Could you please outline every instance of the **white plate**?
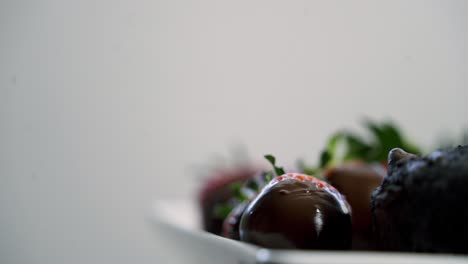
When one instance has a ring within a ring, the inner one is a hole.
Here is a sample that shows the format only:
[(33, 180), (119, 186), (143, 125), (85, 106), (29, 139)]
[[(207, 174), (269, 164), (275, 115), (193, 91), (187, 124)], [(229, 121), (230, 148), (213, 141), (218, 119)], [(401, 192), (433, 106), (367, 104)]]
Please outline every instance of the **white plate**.
[(449, 264), (468, 263), (468, 256), (441, 254), (382, 253), (378, 252), (350, 251), (316, 251), (294, 250), (271, 250), (258, 247), (245, 243), (228, 239), (210, 234), (201, 230), (199, 223), (200, 218), (196, 206), (193, 202), (181, 200), (156, 201), (151, 218), (157, 236), (163, 236), (164, 240), (168, 245), (167, 249), (174, 258), (171, 262), (186, 263), (201, 263), (252, 264), (256, 263), (295, 264), (317, 263), (324, 264), (334, 263), (351, 264), (393, 264), (397, 263), (420, 264)]

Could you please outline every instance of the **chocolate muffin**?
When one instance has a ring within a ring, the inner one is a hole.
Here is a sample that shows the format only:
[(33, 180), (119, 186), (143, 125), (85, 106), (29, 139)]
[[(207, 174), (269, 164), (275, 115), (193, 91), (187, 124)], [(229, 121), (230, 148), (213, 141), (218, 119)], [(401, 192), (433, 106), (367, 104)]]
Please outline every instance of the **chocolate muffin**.
[(460, 253), (468, 254), (468, 208), (464, 203), (468, 198), (468, 146), (460, 146), (454, 149), (438, 150), (426, 156), (420, 157), (407, 153), (400, 149), (394, 149), (389, 153), (388, 174), (381, 186), (372, 194), (371, 207), (373, 218), (373, 225), (377, 247), (381, 250), (398, 251), (429, 252)]

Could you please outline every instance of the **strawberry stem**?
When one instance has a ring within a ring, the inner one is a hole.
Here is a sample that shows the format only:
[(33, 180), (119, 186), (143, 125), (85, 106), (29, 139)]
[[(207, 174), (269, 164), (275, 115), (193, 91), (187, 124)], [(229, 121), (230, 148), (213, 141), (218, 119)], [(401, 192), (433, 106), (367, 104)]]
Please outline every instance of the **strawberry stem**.
[(284, 167), (280, 167), (276, 166), (276, 159), (273, 155), (269, 154), (265, 155), (264, 156), (270, 163), (273, 167), (274, 170), (273, 170), (276, 175), (276, 176), (280, 176), (286, 173), (285, 172), (283, 168)]

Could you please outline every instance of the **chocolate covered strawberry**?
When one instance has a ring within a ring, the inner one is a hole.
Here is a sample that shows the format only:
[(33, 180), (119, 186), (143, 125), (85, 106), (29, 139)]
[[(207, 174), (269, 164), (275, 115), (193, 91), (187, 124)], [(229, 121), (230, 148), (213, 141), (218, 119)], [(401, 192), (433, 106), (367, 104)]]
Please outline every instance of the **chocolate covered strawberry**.
[(232, 200), (235, 194), (232, 189), (233, 184), (241, 184), (255, 175), (256, 169), (252, 166), (245, 165), (232, 169), (225, 169), (219, 170), (212, 174), (203, 184), (199, 192), (198, 198), (202, 213), (202, 221), (203, 229), (211, 233), (221, 235), (223, 222), (226, 217), (237, 204), (238, 203)]
[[(239, 231), (241, 240), (264, 247), (270, 248), (293, 249), (348, 249), (351, 245), (351, 211), (344, 197), (332, 186), (328, 183), (308, 175), (293, 173), (287, 173), (273, 179), (249, 205), (246, 209), (241, 219)], [(281, 171), (275, 166), (277, 173)]]
[(231, 185), (234, 196), (225, 204), (228, 205), (235, 205), (231, 211), (227, 216), (224, 221), (223, 225), (222, 236), (232, 239), (238, 240), (240, 239), (239, 232), (239, 227), (241, 218), (243, 213), (249, 204), (258, 194), (269, 182), (273, 178), (273, 173), (268, 171), (260, 171), (254, 176), (245, 181), (241, 186), (237, 183)]
[(244, 201), (237, 205), (229, 214), (226, 218), (223, 223), (222, 236), (228, 238), (236, 240), (240, 240), (239, 230), (241, 218), (250, 201)]
[(356, 161), (331, 168), (325, 171), (324, 175), (326, 180), (329, 182), (345, 196), (352, 209), (353, 237), (352, 249), (363, 249), (367, 250), (374, 248), (374, 243), (372, 243), (372, 219), (370, 205), (371, 196), (373, 192), (381, 183), (386, 175), (386, 169), (379, 163), (368, 163)]

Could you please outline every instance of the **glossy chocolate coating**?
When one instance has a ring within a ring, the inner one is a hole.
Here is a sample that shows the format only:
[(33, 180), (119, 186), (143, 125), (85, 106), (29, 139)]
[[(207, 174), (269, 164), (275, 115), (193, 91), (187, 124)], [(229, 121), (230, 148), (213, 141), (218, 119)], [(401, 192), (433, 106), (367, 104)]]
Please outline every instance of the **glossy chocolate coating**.
[(237, 205), (230, 213), (226, 218), (224, 221), (223, 225), (223, 229), (222, 236), (232, 239), (236, 240), (240, 240), (239, 230), (240, 222), (242, 215), (247, 207), (249, 203), (248, 200)]
[(370, 203), (371, 195), (384, 179), (386, 172), (384, 168), (378, 164), (356, 163), (351, 163), (336, 167), (335, 167), (327, 171), (326, 177), (346, 198), (352, 208), (353, 228), (356, 230), (370, 230), (372, 218), (371, 219)]
[(350, 210), (346, 201), (333, 187), (306, 181), (300, 181), (289, 179), (268, 185), (247, 208), (242, 217), (240, 227), (240, 240), (269, 248), (294, 249), (350, 249), (352, 231)]
[(369, 250), (374, 249), (375, 244), (372, 240), (372, 218), (370, 204), (372, 193), (382, 182), (386, 174), (386, 170), (381, 164), (377, 163), (372, 164), (361, 162), (352, 162), (329, 169), (324, 175), (330, 183), (344, 195), (349, 203), (352, 209), (353, 239), (352, 248), (359, 250)]

